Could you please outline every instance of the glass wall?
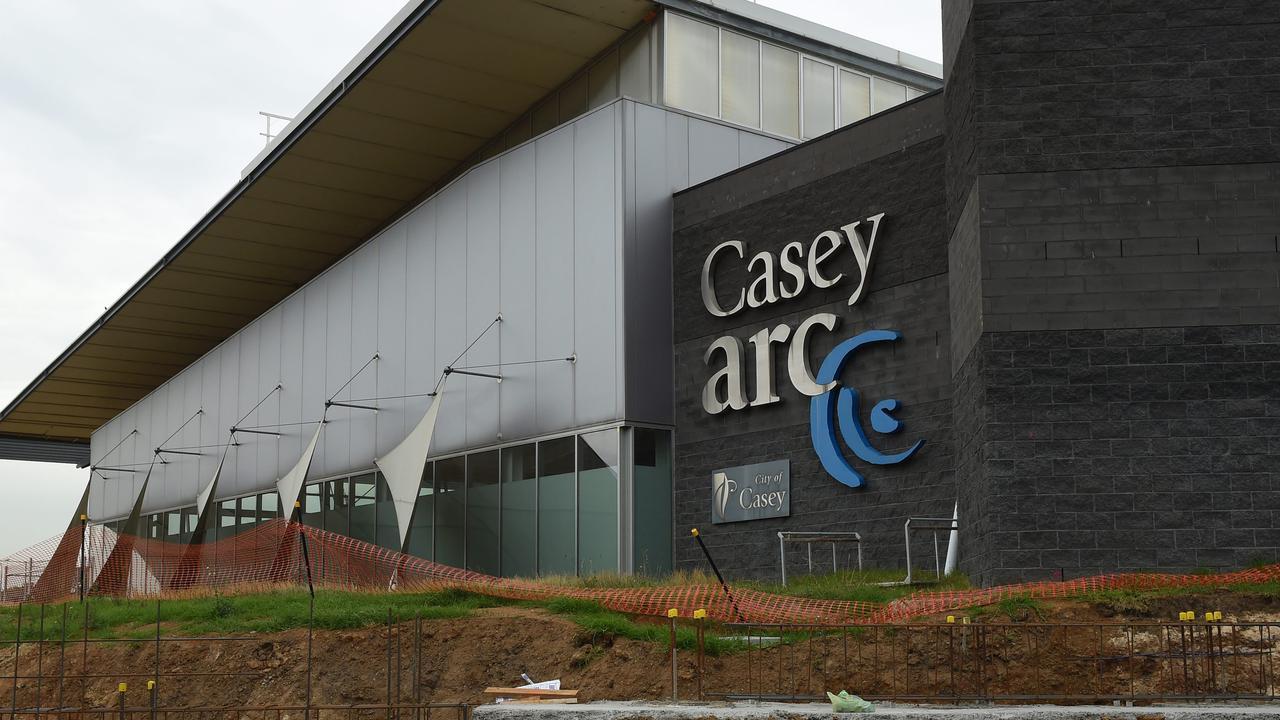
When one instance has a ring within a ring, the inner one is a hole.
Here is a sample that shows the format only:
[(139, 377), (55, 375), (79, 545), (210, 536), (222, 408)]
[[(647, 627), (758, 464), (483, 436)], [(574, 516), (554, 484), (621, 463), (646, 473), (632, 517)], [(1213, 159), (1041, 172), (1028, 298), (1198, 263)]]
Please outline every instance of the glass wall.
[(434, 493), (434, 463), (427, 463), (419, 488), (418, 497), (414, 510), (406, 543), (406, 552), (421, 558), (429, 559), (433, 557), (434, 514), (435, 510)]
[(578, 573), (584, 575), (618, 571), (619, 463), (619, 432), (615, 429), (580, 435), (578, 449)]
[(808, 55), (712, 24), (667, 11), (664, 28), (663, 101), (667, 105), (779, 135), (799, 139), (811, 139), (921, 95), (922, 90), (838, 65), (830, 60)]
[(465, 555), (465, 491), (466, 457), (456, 457), (435, 462), (435, 561), (456, 567), (464, 567)]
[(528, 444), (501, 450), (501, 572), (504, 577), (531, 577), (537, 575), (538, 490), (536, 457), (538, 447), (534, 444)]
[(669, 573), (672, 567), (672, 440), (670, 431), (636, 427), (633, 432), (633, 473), (634, 551), (633, 566), (636, 573), (658, 575)]
[(466, 569), (492, 575), (501, 575), (500, 556), (500, 493), (498, 450), (467, 455), (466, 522)]
[(575, 437), (565, 437), (538, 443), (539, 482), (538, 495), (538, 566), (540, 575), (573, 575), (577, 573), (576, 538)]
[[(520, 577), (628, 572), (658, 574), (670, 571), (672, 547), (672, 448), (669, 429), (611, 428), (428, 461), (420, 483), (404, 550), (418, 557), (495, 576)], [(301, 491), (298, 518), (301, 523), (399, 551), (397, 510), (384, 476), (377, 471), (307, 483)], [(275, 491), (215, 502), (204, 540), (229, 539), (267, 520), (282, 517), (283, 507)], [(143, 516), (142, 536), (167, 541), (190, 540), (198, 520), (194, 506)], [(632, 532), (629, 557), (620, 557), (624, 532)], [(633, 515), (629, 531), (620, 514), (625, 506)], [(630, 467), (622, 466), (623, 457), (630, 457)]]

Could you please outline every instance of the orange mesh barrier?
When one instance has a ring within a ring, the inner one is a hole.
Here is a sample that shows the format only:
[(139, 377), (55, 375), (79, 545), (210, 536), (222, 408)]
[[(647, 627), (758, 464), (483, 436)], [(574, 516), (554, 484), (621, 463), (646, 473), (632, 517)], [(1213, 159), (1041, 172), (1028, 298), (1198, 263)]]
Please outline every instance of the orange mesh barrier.
[(830, 624), (898, 622), (1015, 597), (1062, 598), (1098, 590), (1206, 587), (1280, 580), (1280, 565), (1210, 575), (1114, 574), (1057, 582), (1039, 582), (957, 591), (919, 591), (888, 603), (810, 599), (740, 588), (732, 589), (736, 610), (720, 587), (708, 584), (621, 588), (594, 588), (557, 585), (533, 580), (500, 578), (435, 563), (345, 536), (277, 519), (261, 523), (233, 537), (203, 544), (184, 544), (118, 535), (100, 526), (90, 526), (82, 540), (78, 529), (0, 561), (4, 571), (3, 602), (50, 602), (78, 594), (82, 564), (87, 592), (115, 596), (146, 596), (240, 585), (305, 584), (308, 565), (303, 562), (302, 540), (305, 536), (311, 578), (318, 587), (364, 590), (426, 590), (459, 589), (495, 597), (520, 600), (579, 599), (594, 602), (610, 610), (637, 615), (663, 616), (674, 607), (685, 617), (702, 608), (715, 620), (760, 623)]

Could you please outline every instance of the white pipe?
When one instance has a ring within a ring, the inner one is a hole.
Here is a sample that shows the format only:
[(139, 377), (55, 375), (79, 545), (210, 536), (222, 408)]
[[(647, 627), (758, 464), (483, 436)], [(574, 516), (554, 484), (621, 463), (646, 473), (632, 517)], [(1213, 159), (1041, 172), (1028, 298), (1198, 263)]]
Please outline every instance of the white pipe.
[(953, 526), (950, 531), (944, 568), (944, 576), (948, 576), (954, 573), (957, 569), (958, 557), (958, 500), (953, 508)]

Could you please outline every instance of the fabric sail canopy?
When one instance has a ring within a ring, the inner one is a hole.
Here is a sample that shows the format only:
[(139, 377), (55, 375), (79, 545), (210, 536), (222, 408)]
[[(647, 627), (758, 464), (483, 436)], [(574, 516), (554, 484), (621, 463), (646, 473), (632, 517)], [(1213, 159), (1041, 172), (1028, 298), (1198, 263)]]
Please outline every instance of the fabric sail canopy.
[(403, 441), (384, 456), (375, 460), (375, 464), (384, 475), (394, 503), (398, 525), (400, 546), (404, 547), (423, 472), (425, 467), (444, 389), (443, 379), (424, 415), (424, 416)]

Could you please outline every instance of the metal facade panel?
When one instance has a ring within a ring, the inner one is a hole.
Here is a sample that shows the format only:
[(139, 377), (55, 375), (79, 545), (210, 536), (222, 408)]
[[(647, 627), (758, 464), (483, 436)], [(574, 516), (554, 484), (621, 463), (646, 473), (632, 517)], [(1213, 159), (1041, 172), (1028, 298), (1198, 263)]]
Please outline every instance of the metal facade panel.
[[(499, 264), (501, 310), (504, 320), (500, 330), (504, 362), (525, 362), (544, 358), (537, 354), (536, 336), (538, 313), (535, 288), (537, 248), (535, 226), (536, 210), (536, 153), (533, 145), (525, 145), (500, 157), (501, 175), (500, 239)], [(502, 367), (503, 380), (500, 390), (500, 430), (505, 438), (518, 438), (534, 435), (537, 431), (536, 377), (541, 364), (509, 365)], [(562, 363), (562, 369), (567, 369), (569, 363)]]
[[(353, 274), (352, 288), (351, 359), (352, 373), (357, 373), (343, 393), (344, 397), (357, 399), (357, 404), (376, 406), (377, 402), (369, 399), (377, 397), (377, 378), (382, 369), (382, 360), (374, 360), (361, 372), (361, 368), (379, 352), (378, 319), (379, 289), (379, 242), (366, 244), (350, 258)], [(339, 472), (370, 467), (374, 454), (377, 425), (377, 413), (366, 410), (351, 410), (350, 453), (346, 465)]]
[[(241, 335), (234, 335), (220, 347), (217, 360), (220, 370), (220, 392), (215, 415), (217, 426), (224, 434), (235, 423), (239, 416), (238, 411), (239, 403), (238, 399), (240, 350)], [(220, 480), (220, 493), (229, 495), (248, 490), (254, 482), (251, 478), (241, 476), (238, 469), (240, 447), (230, 447), (226, 457), (226, 469)]]
[[(354, 371), (352, 352), (352, 329), (353, 265), (349, 261), (335, 265), (326, 274), (327, 341), (325, 346), (326, 358), (325, 385), (323, 395), (325, 399), (334, 396), (351, 377)], [(317, 474), (324, 475), (340, 472), (349, 466), (353, 411), (347, 408), (330, 407), (327, 413), (328, 423), (316, 455), (319, 464)]]
[[(201, 483), (199, 479), (206, 466), (216, 461), (220, 449), (203, 447), (203, 425), (205, 418), (202, 412), (191, 422), (185, 434), (189, 440), (187, 444), (198, 446), (201, 456), (192, 460), (195, 460), (183, 474), (181, 486), (185, 497), (190, 497), (190, 493), (198, 492)], [(196, 413), (202, 409), (202, 387), (203, 375), (201, 367), (197, 364), (186, 369), (182, 376), (185, 377), (183, 407), (188, 409), (188, 416)]]
[(739, 149), (738, 166), (742, 167), (783, 151), (793, 145), (785, 141), (770, 137), (747, 132), (739, 132)]
[(720, 124), (696, 119), (689, 119), (689, 186), (695, 185), (723, 174), (737, 168), (739, 155), (738, 144), (739, 131)]
[(575, 370), (575, 423), (582, 424), (605, 421), (615, 418), (618, 410), (616, 399), (618, 304), (616, 294), (620, 288), (617, 276), (618, 209), (616, 205), (619, 171), (615, 154), (617, 130), (616, 126), (618, 105), (614, 104), (583, 118), (574, 124), (574, 214), (574, 343), (578, 358)]
[[(500, 276), (499, 245), (501, 228), (499, 211), (502, 205), (500, 193), (500, 162), (491, 162), (478, 167), (466, 177), (468, 217), (467, 225), (466, 282), (466, 343), (475, 343), (459, 363), (462, 367), (495, 365), (501, 361), (501, 338), (506, 321), (485, 332), (497, 316), (500, 308)], [(467, 444), (473, 446), (497, 442), (499, 435), (498, 415), (500, 384), (489, 378), (467, 376), (456, 379), (465, 381), (467, 404), (466, 410)], [(496, 373), (500, 368), (483, 367), (477, 371)]]
[[(327, 316), (327, 274), (305, 288), (304, 303), (304, 320), (305, 324), (302, 360), (302, 421), (325, 418), (324, 400), (328, 397), (327, 366), (328, 325)], [(308, 426), (296, 427), (295, 450), (289, 457), (296, 459), (300, 457), (312, 434), (313, 428)], [(319, 440), (325, 443), (331, 426), (326, 424)], [(320, 474), (321, 468), (318, 457), (313, 460), (313, 473)]]
[[(256, 411), (251, 414), (252, 407), (261, 399), (262, 395), (259, 391), (260, 359), (259, 347), (261, 342), (262, 322), (260, 318), (240, 332), (239, 361), (239, 371), (236, 381), (238, 404), (226, 425), (227, 428), (243, 419), (247, 422), (254, 419)], [(258, 464), (259, 438), (255, 437), (238, 438), (239, 445), (236, 449), (235, 476), (246, 481), (258, 478)]]
[[(465, 271), (467, 254), (467, 195), (465, 182), (457, 182), (437, 196), (435, 288), (436, 366), (442, 368), (451, 363), (460, 355), (468, 343), (465, 308), (467, 276)], [(466, 446), (466, 385), (462, 378), (452, 378), (445, 387), (440, 412), (443, 420), (432, 442), (441, 450), (461, 448)]]
[(305, 294), (299, 291), (287, 299), (281, 306), (281, 363), (279, 401), (279, 428), (262, 428), (267, 431), (279, 431), (277, 469), (271, 479), (275, 479), (288, 470), (302, 454), (307, 439), (315, 426), (300, 424), (305, 421), (316, 420), (320, 417), (318, 411), (304, 412), (304, 358), (306, 319)]
[[(536, 260), (534, 268), (536, 291), (536, 338), (537, 358), (567, 356), (574, 353), (574, 312), (573, 179), (574, 125), (570, 124), (536, 139)], [(549, 363), (537, 366), (537, 413), (539, 434), (574, 425), (573, 402), (575, 366)]]
[[(379, 398), (380, 413), (332, 407), (310, 478), (371, 468), (374, 454), (393, 447), (421, 417), (441, 371), (502, 311), (505, 320), (458, 362), (459, 366), (562, 358), (577, 353), (578, 361), (503, 366), (504, 383), (455, 376), (448, 385), (431, 453), (437, 455), (514, 439), (622, 419), (627, 401), (631, 419), (668, 421), (663, 346), (670, 334), (668, 306), (655, 286), (669, 277), (670, 193), (688, 185), (691, 153), (700, 167), (733, 167), (749, 158), (740, 141), (720, 138), (700, 149), (690, 146), (689, 117), (624, 100), (598, 110), (474, 169), (192, 366), (184, 391), (172, 382), (100, 429), (93, 439), (96, 452), (138, 423), (144, 435), (125, 444), (126, 463), (150, 461), (151, 449), (199, 406), (206, 409), (190, 444), (214, 445), (227, 442), (227, 429), (279, 382), (285, 386), (243, 424), (251, 426), (284, 423), (281, 438), (242, 436), (240, 449), (231, 449), (219, 497), (267, 489), (297, 459), (314, 426), (292, 424), (321, 418), (323, 403), (377, 351), (382, 358), (343, 392), (345, 399)], [(140, 472), (90, 495), (109, 517), (126, 514), (143, 476)], [(180, 492), (166, 506), (189, 504), (213, 471), (201, 461), (193, 478), (178, 470)], [(621, 388), (624, 357), (634, 370)], [(160, 507), (158, 493), (148, 500), (148, 509)]]
[(409, 427), (405, 420), (405, 399), (399, 396), (406, 394), (406, 316), (408, 221), (403, 220), (383, 233), (376, 246), (379, 264), (377, 293), (378, 299), (378, 350), (381, 358), (377, 361), (376, 396), (380, 399), (374, 404), (380, 408), (376, 416), (376, 456), (381, 457), (404, 439)]
[(437, 214), (438, 202), (433, 201), (418, 209), (404, 221), (407, 227), (406, 250), (405, 339), (405, 394), (417, 396), (405, 398), (405, 433), (420, 420), (429, 404), (431, 398), (424, 396), (435, 388), (440, 372), (440, 366), (436, 358), (436, 288), (435, 275)]
[[(260, 321), (261, 329), (259, 348), (259, 370), (254, 402), (266, 398), (253, 414), (244, 420), (244, 424), (276, 426), (280, 422), (281, 392), (273, 390), (281, 381), (282, 362), (280, 341), (282, 333), (283, 307), (278, 306), (267, 313)], [(241, 439), (254, 445), (257, 453), (255, 478), (277, 478), (281, 463), (279, 455), (279, 440), (273, 436), (244, 434)]]

